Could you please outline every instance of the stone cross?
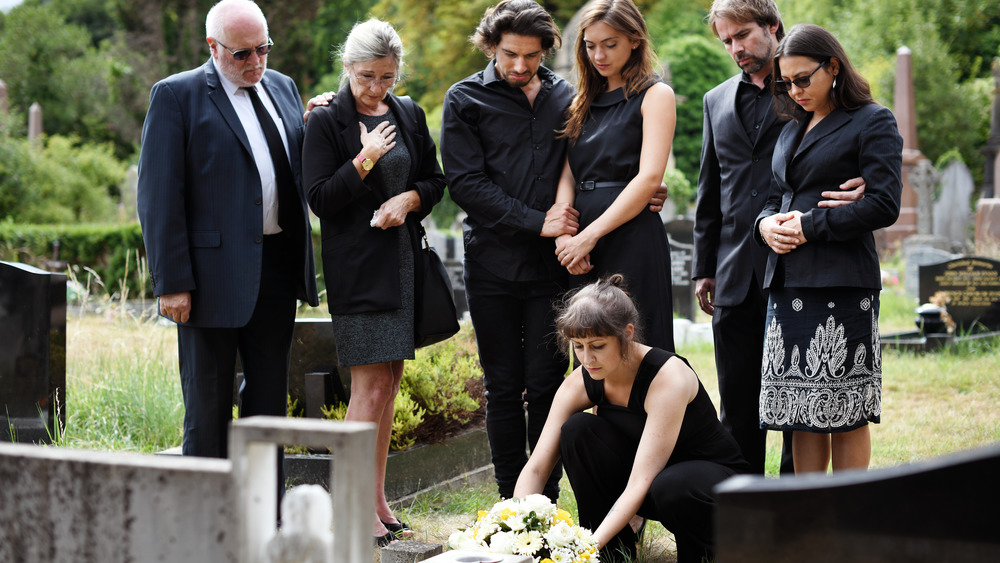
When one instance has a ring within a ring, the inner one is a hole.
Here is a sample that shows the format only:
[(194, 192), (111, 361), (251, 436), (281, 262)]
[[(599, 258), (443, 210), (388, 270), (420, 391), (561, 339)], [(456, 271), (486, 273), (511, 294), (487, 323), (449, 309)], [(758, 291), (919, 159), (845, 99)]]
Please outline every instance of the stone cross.
[(922, 159), (910, 173), (909, 178), (911, 184), (918, 197), (917, 230), (917, 235), (933, 235), (933, 194), (942, 176), (931, 163), (929, 159)]
[(28, 132), (28, 137), (29, 141), (35, 141), (36, 143), (40, 143), (43, 130), (42, 121), (42, 107), (36, 102), (31, 104), (29, 109)]

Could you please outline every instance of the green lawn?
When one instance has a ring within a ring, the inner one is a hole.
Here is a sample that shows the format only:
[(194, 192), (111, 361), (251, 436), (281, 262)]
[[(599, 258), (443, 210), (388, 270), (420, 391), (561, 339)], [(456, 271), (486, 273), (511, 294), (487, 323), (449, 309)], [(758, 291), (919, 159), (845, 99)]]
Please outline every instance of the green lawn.
[[(58, 444), (69, 447), (150, 453), (178, 445), (183, 411), (177, 373), (176, 329), (145, 319), (139, 319), (111, 305), (103, 316), (70, 316), (67, 329), (67, 427)], [(873, 451), (871, 468), (900, 465), (1000, 441), (1000, 358), (995, 341), (935, 353), (920, 354), (886, 351), (883, 356), (883, 390), (882, 423), (872, 427)], [(478, 509), (490, 507), (497, 499), (494, 485), (471, 485), (459, 491), (431, 494), (402, 509), (402, 515), (418, 531), (415, 539), (443, 543), (453, 530), (471, 524)], [(911, 330), (915, 302), (902, 296), (898, 285), (882, 294), (882, 332)], [(718, 399), (713, 347), (708, 343), (677, 350), (690, 360), (716, 404)], [(670, 561), (674, 559), (671, 535), (654, 522), (647, 530), (643, 560)], [(768, 475), (777, 475), (780, 441), (774, 432), (768, 450)], [(575, 514), (575, 502), (564, 477), (560, 505)]]

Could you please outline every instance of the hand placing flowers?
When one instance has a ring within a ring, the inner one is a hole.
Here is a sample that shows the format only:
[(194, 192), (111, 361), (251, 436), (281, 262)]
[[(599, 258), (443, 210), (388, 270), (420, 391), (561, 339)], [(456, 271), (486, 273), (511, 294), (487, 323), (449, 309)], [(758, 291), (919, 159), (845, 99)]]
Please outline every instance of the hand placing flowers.
[(572, 563), (579, 562), (594, 563), (599, 561), (597, 544), (589, 530), (575, 525), (567, 511), (558, 508), (544, 495), (533, 494), (523, 499), (515, 498), (499, 502), (489, 511), (479, 511), (478, 519), (472, 527), (455, 532), (449, 537), (448, 544), (449, 549), (531, 556), (535, 563)]

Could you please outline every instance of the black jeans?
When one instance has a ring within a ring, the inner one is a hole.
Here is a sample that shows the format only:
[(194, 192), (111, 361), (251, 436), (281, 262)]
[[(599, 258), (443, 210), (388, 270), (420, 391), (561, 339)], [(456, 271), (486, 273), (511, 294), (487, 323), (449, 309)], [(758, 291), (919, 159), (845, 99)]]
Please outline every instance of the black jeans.
[[(527, 460), (527, 448), (533, 448), (541, 432), (553, 398), (567, 371), (568, 359), (558, 348), (555, 338), (553, 300), (566, 289), (555, 282), (513, 282), (500, 279), (473, 262), (467, 261), (465, 267), (465, 283), (470, 312), (476, 335), (486, 390), (486, 425), (499, 493), (504, 498), (511, 498), (519, 475)], [(544, 493), (554, 501), (558, 498), (558, 482), (561, 476), (561, 466), (557, 465), (545, 486)]]

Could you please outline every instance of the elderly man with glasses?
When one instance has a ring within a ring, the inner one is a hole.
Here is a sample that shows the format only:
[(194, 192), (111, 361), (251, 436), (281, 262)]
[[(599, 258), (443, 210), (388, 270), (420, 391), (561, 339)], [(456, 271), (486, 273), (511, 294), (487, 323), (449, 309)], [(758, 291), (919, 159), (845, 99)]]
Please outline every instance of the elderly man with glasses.
[(222, 0), (210, 10), (205, 23), (211, 58), (203, 66), (165, 78), (153, 86), (143, 132), (139, 165), (138, 206), (154, 294), (159, 298), (159, 314), (177, 323), (180, 373), (185, 407), (183, 455), (222, 457), (227, 456), (227, 426), (233, 415), (234, 365), (239, 353), (245, 376), (240, 415), (285, 415), (288, 364), (297, 300), (318, 304), (310, 229), (300, 175), (300, 151), (304, 130), (302, 102), (294, 82), (286, 76), (265, 67), (272, 44), (262, 10), (250, 0)]

